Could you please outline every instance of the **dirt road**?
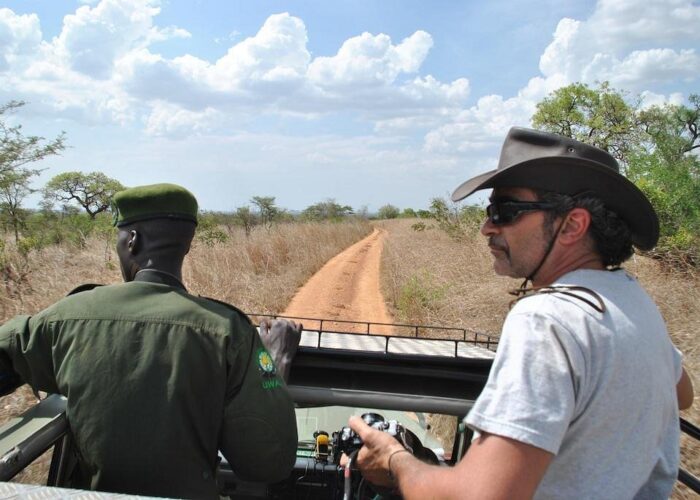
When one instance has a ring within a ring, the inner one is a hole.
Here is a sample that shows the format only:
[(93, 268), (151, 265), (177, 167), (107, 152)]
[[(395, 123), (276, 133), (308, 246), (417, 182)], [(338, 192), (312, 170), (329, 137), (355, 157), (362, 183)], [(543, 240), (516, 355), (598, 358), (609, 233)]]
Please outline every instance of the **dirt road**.
[[(380, 287), (380, 260), (385, 234), (384, 230), (375, 228), (372, 234), (338, 254), (325, 264), (296, 294), (282, 315), (296, 317), (341, 320), (337, 322), (324, 322), (323, 328), (338, 331), (367, 332), (367, 325), (342, 324), (342, 320), (378, 323), (392, 323), (392, 318), (386, 308)], [(371, 325), (371, 333), (392, 333), (387, 327)], [(307, 321), (303, 324), (308, 328), (319, 328), (318, 322)]]

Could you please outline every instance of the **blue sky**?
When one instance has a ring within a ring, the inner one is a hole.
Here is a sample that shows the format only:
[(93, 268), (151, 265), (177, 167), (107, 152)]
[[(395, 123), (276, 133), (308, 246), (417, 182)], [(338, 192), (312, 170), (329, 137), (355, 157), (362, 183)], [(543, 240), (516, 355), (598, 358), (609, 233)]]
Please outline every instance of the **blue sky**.
[(230, 210), (248, 203), (252, 196), (275, 196), (282, 207), (296, 210), (329, 198), (354, 207), (375, 210), (385, 203), (414, 208), (425, 208), (433, 197), (446, 195), (464, 179), (495, 166), (500, 144), (510, 125), (528, 126), (535, 104), (553, 90), (573, 82), (610, 81), (614, 86), (642, 96), (645, 105), (684, 101), (690, 93), (700, 93), (700, 6), (691, 0), (648, 0), (640, 10), (638, 0), (575, 1), (571, 0), (417, 1), (380, 0), (283, 2), (279, 1), (6, 0), (0, 8), (0, 103), (19, 98), (30, 103), (10, 118), (30, 133), (50, 137), (64, 129), (70, 149), (39, 164), (45, 169), (36, 187), (64, 170), (102, 171), (129, 186), (157, 182), (176, 182), (193, 190), (206, 210)]

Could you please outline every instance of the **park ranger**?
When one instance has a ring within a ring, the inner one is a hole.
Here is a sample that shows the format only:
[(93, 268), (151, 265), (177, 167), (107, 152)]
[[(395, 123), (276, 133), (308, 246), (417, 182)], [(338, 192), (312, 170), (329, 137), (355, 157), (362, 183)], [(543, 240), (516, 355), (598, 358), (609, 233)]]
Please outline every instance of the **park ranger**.
[(186, 189), (169, 183), (130, 188), (114, 196), (114, 218), (118, 228), (117, 251), (125, 283), (108, 286), (86, 287), (33, 316), (17, 316), (0, 327), (0, 386), (5, 394), (26, 382), (34, 389), (67, 396), (67, 414), (78, 455), (70, 486), (106, 491), (168, 497), (219, 498), (215, 477), (220, 449), (240, 478), (261, 481), (285, 479), (294, 464), (297, 438), (293, 404), (281, 374), (289, 366), (276, 366), (272, 358), (285, 363), (298, 345), (302, 325), (283, 321), (263, 324), (261, 335), (274, 352), (268, 352), (247, 316), (229, 305), (188, 293), (182, 281), (181, 268), (195, 232), (198, 206), (195, 197)]

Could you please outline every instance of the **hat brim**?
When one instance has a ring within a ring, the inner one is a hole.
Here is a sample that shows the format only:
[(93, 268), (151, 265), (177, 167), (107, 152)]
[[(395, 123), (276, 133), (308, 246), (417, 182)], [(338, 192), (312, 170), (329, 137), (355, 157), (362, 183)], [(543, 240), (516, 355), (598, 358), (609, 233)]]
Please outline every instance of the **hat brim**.
[(493, 170), (470, 179), (459, 186), (452, 194), (452, 201), (458, 201), (481, 189), (501, 187), (522, 187), (571, 195), (575, 195), (590, 190), (594, 196), (601, 199), (609, 209), (618, 214), (628, 225), (632, 233), (632, 243), (642, 250), (648, 250), (654, 247), (659, 238), (659, 224), (657, 215), (649, 201), (639, 188), (622, 175), (599, 163), (578, 158), (564, 157), (545, 157), (531, 160), (516, 164), (504, 169)]
[(152, 213), (150, 214), (145, 214), (136, 216), (118, 221), (114, 225), (118, 227), (134, 224), (133, 223), (159, 219), (181, 220), (191, 222), (197, 225), (197, 219), (190, 214), (170, 213)]

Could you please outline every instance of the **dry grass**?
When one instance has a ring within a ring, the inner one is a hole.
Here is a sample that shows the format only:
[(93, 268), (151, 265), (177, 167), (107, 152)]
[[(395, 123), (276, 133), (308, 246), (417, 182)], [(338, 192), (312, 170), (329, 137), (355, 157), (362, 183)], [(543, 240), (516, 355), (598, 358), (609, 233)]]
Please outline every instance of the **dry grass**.
[(250, 313), (277, 313), (282, 311), (298, 288), (328, 260), (345, 248), (371, 233), (371, 225), (365, 221), (344, 223), (298, 223), (275, 226), (269, 231), (261, 228), (255, 229), (247, 240), (242, 230), (235, 229), (228, 244), (210, 246), (199, 244), (194, 247), (184, 269), (184, 278), (191, 292), (229, 302)]
[(479, 238), (458, 243), (449, 238), (444, 232), (434, 229), (417, 232), (410, 227), (416, 220), (406, 219), (383, 221), (382, 225), (388, 232), (382, 265), (383, 292), (397, 320), (408, 323), (466, 328), (497, 336), (508, 309), (508, 304), (513, 297), (507, 294), (507, 290), (517, 287), (519, 282), (493, 275), (491, 264), (491, 254)]
[[(195, 241), (184, 267), (183, 278), (191, 293), (198, 294), (229, 302), (248, 312), (269, 313), (281, 312), (299, 287), (331, 257), (370, 233), (372, 228), (366, 221), (357, 221), (339, 224), (305, 223), (278, 225), (269, 230), (255, 229), (247, 239), (242, 230), (232, 229), (229, 241), (211, 246)], [(56, 246), (30, 252), (26, 259), (9, 247), (5, 252), (5, 265), (0, 267), (0, 321), (4, 322), (16, 314), (32, 314), (59, 300), (77, 285), (84, 283), (116, 283), (121, 281), (116, 255), (109, 243), (96, 238), (88, 240), (84, 250), (68, 246)], [(16, 392), (0, 399), (0, 424), (20, 414), (37, 401), (26, 385)], [(20, 482), (35, 483), (45, 481), (49, 457), (45, 456), (41, 464), (36, 464), (16, 478)]]
[[(519, 286), (519, 281), (495, 276), (492, 269), (492, 258), (481, 236), (477, 234), (469, 241), (457, 243), (438, 230), (418, 232), (411, 229), (412, 220), (393, 220), (382, 223), (388, 234), (383, 263), (383, 284), (385, 296), (396, 317), (402, 320), (425, 324), (470, 328), (497, 336), (512, 297), (506, 291)], [(673, 342), (685, 355), (684, 363), (695, 380), (696, 393), (700, 393), (700, 342), (697, 336), (700, 327), (700, 275), (690, 272), (670, 272), (657, 261), (641, 256), (636, 256), (624, 266), (632, 275), (636, 276), (657, 303), (666, 322)], [(700, 476), (700, 447), (682, 438), (682, 462), (684, 467)], [(683, 412), (683, 416), (692, 422), (700, 422), (700, 401), (688, 411)], [(678, 486), (672, 498), (697, 498), (687, 488)]]

